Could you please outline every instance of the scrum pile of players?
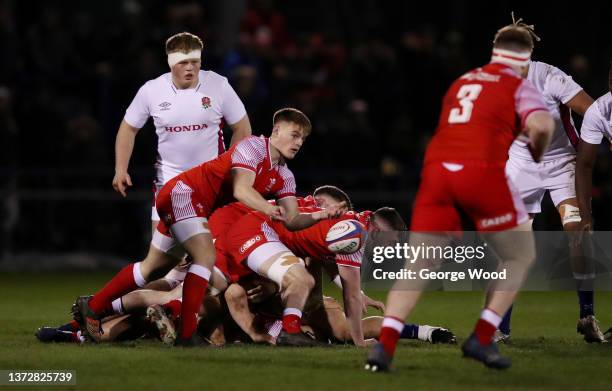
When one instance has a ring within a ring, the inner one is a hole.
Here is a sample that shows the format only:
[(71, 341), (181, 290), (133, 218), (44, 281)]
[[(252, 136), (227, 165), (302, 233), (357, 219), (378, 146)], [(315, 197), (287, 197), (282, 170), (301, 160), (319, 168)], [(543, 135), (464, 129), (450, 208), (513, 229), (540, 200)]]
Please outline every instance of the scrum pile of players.
[[(354, 212), (347, 194), (335, 186), (321, 186), (310, 196), (298, 199), (301, 211), (323, 209), (334, 203), (345, 203), (349, 210), (337, 218), (322, 221), (309, 228), (282, 236), (291, 253), (274, 254), (285, 262), (295, 260), (289, 269), (295, 268), (308, 272), (308, 280), (301, 331), (306, 338), (295, 341), (277, 341), (282, 329), (283, 303), (287, 301), (292, 282), (286, 279), (279, 284), (269, 272), (251, 270), (245, 261), (248, 257), (235, 254), (244, 253), (244, 241), (235, 240), (236, 236), (257, 237), (257, 230), (244, 229), (250, 219), (274, 224), (272, 219), (236, 203), (230, 204), (215, 211), (208, 221), (215, 240), (217, 259), (208, 293), (199, 309), (198, 334), (204, 337), (207, 343), (218, 346), (236, 342), (291, 346), (323, 346), (331, 344), (354, 343), (350, 321), (356, 314), (347, 313), (336, 299), (323, 294), (323, 273), (341, 289), (346, 300), (350, 294), (349, 289), (355, 289), (362, 300), (357, 315), (365, 342), (369, 344), (379, 336), (383, 316), (362, 317), (370, 306), (384, 312), (384, 304), (368, 297), (359, 287), (359, 279), (353, 280), (340, 277), (339, 269), (350, 268), (359, 271), (359, 265), (347, 263), (348, 258), (361, 259), (365, 242), (361, 241), (360, 248), (354, 255), (334, 254), (329, 250), (313, 253), (308, 243), (324, 248), (327, 231), (337, 222), (343, 220), (359, 221), (369, 232), (386, 231), (401, 231), (407, 228), (395, 209), (386, 206), (375, 211)], [(163, 277), (121, 297), (113, 312), (105, 314), (102, 323), (102, 342), (122, 341), (143, 338), (156, 338), (169, 345), (174, 345), (177, 337), (176, 323), (180, 321), (182, 285), (190, 261), (183, 258), (181, 263)], [(43, 342), (63, 342), (82, 343), (91, 340), (81, 328), (78, 310), (74, 308), (77, 320), (58, 327), (40, 327), (36, 336)], [(407, 324), (403, 338), (419, 340), (430, 343), (456, 343), (453, 332), (441, 327)], [(218, 222), (229, 217), (235, 224), (225, 233), (217, 232)]]

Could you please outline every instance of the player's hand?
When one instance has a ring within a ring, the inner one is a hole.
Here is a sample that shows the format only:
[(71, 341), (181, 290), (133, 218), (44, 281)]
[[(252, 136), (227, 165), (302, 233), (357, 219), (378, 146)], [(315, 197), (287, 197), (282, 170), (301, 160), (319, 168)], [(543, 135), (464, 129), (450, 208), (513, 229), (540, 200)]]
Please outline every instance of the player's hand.
[(261, 302), (264, 296), (264, 293), (262, 285), (257, 285), (257, 286), (247, 291), (247, 298), (249, 302), (253, 303), (257, 303)]
[(581, 220), (577, 229), (570, 237), (572, 247), (576, 247), (580, 246), (582, 242), (585, 235), (589, 235), (593, 230), (593, 223), (592, 218), (590, 215), (586, 217), (581, 217)]
[(368, 307), (372, 307), (379, 310), (379, 311), (384, 312), (385, 310), (385, 306), (383, 302), (372, 299), (363, 292), (362, 293), (362, 311), (364, 315), (368, 312)]
[(377, 342), (378, 341), (374, 338), (369, 338), (361, 341), (353, 341), (355, 346), (360, 347), (369, 347), (374, 346)]
[(341, 202), (334, 204), (329, 205), (328, 207), (317, 212), (313, 212), (312, 215), (315, 220), (322, 220), (327, 219), (338, 218), (348, 210), (345, 200)]
[(127, 197), (127, 188), (132, 186), (131, 176), (126, 172), (116, 172), (112, 182), (112, 185), (115, 191), (119, 192), (123, 197)]
[(281, 206), (274, 205), (270, 205), (267, 211), (265, 212), (267, 216), (269, 216), (272, 220), (279, 221), (286, 221), (285, 212), (284, 208)]
[(374, 338), (367, 338), (369, 339), (365, 339), (365, 346), (368, 347), (374, 346), (378, 341)]

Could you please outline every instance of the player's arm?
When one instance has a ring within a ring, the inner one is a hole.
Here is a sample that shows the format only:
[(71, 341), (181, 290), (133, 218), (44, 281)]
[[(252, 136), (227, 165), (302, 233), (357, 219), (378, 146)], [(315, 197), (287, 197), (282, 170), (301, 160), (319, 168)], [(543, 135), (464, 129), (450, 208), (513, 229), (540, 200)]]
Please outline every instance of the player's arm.
[(250, 208), (264, 213), (268, 216), (278, 219), (282, 219), (283, 217), (280, 207), (269, 203), (262, 197), (262, 195), (253, 188), (256, 176), (255, 172), (248, 169), (232, 168), (233, 195), (236, 200), (242, 203)]
[(581, 225), (584, 230), (592, 230), (591, 200), (592, 192), (592, 174), (596, 159), (598, 146), (603, 140), (603, 130), (606, 129), (606, 121), (599, 111), (597, 104), (592, 104), (585, 113), (580, 134), (581, 139), (578, 148), (576, 164), (575, 186), (578, 205), (581, 217)]
[(592, 229), (591, 201), (592, 191), (592, 175), (597, 155), (597, 145), (588, 143), (580, 139), (577, 156), (575, 183), (577, 200), (580, 213), (582, 228), (588, 230)]
[(554, 120), (548, 111), (542, 111), (544, 110), (531, 113), (526, 119), (525, 123), (526, 129), (525, 131), (529, 139), (528, 147), (535, 162), (539, 162), (549, 145), (554, 131)]
[(587, 94), (584, 90), (579, 91), (573, 98), (569, 100), (566, 104), (571, 110), (577, 113), (581, 116), (584, 116), (587, 110), (591, 105), (594, 101), (592, 97)]
[[(337, 264), (332, 262), (320, 261), (323, 268), (329, 276), (331, 280), (338, 288), (342, 290), (343, 288)], [(362, 291), (361, 290), (362, 300), (362, 312), (365, 316), (368, 310), (368, 307), (372, 307), (384, 312), (385, 306), (383, 302), (375, 300), (371, 298)]]
[(346, 203), (344, 202), (328, 206), (328, 208), (318, 211), (310, 213), (300, 213), (296, 197), (285, 197), (278, 201), (279, 204), (284, 217), (284, 223), (288, 230), (293, 231), (301, 230), (309, 227), (313, 225), (317, 222), (329, 218), (336, 218), (346, 211)]
[(130, 125), (124, 120), (122, 120), (116, 137), (115, 148), (115, 174), (112, 183), (114, 189), (124, 197), (128, 194), (126, 192), (128, 186), (132, 186), (132, 182), (128, 170), (129, 163), (133, 150), (136, 136), (139, 130), (139, 129)]
[(342, 286), (345, 313), (347, 320), (350, 335), (353, 341), (356, 346), (366, 346), (363, 334), (361, 317), (362, 315), (362, 296), (360, 286), (360, 268), (340, 265), (339, 264), (338, 268)]
[(230, 146), (232, 146), (252, 134), (252, 130), (248, 115), (245, 114), (239, 121), (233, 124), (230, 124), (230, 128), (232, 129), (232, 136)]
[(528, 138), (527, 145), (534, 161), (538, 162), (548, 147), (550, 143), (554, 129), (554, 121), (548, 110), (541, 94), (528, 80), (524, 79), (515, 92), (515, 111), (519, 117), (523, 135)]

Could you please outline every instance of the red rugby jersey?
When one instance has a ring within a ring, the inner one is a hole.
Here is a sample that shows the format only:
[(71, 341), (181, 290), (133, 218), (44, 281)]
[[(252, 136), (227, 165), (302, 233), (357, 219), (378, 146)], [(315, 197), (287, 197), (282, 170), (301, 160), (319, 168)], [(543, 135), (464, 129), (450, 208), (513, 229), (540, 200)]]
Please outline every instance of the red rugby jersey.
[(530, 82), (522, 78), (509, 66), (498, 63), (491, 63), (466, 73), (454, 82), (448, 90), (444, 98), (437, 130), (426, 151), (425, 163), (433, 162), (480, 161), (504, 164), (508, 158), (508, 150), (514, 139), (524, 128), (526, 118), (535, 111), (548, 111), (541, 95)]
[(231, 169), (243, 169), (251, 171), (256, 174), (253, 188), (265, 197), (269, 196), (279, 199), (295, 195), (296, 185), (294, 177), (292, 173), (284, 162), (273, 165), (270, 156), (269, 138), (251, 136), (243, 140), (215, 159), (184, 172), (180, 175), (195, 191), (203, 202), (211, 204), (212, 210), (234, 201), (233, 195), (231, 173)]
[[(355, 220), (360, 221), (363, 225), (365, 217), (369, 216), (366, 212), (356, 213), (351, 211), (344, 214), (338, 218), (322, 220), (310, 227), (299, 231), (289, 231), (282, 222), (267, 219), (268, 225), (278, 234), (280, 241), (288, 247), (295, 255), (303, 257), (307, 256), (317, 259), (334, 259), (338, 265), (356, 267), (360, 267), (363, 254), (363, 242), (359, 250), (351, 254), (336, 254), (328, 249), (325, 241), (327, 233), (333, 225), (340, 221), (347, 220)], [(301, 207), (299, 212), (306, 213), (311, 213), (322, 209), (311, 207)]]

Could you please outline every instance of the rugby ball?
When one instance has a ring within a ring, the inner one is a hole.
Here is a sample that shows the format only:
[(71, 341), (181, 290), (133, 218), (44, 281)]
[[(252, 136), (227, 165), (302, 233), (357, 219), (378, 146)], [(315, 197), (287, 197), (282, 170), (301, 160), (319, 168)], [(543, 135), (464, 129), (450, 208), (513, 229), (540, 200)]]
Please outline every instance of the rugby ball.
[(326, 236), (326, 244), (328, 249), (333, 252), (336, 253), (350, 254), (356, 252), (361, 246), (365, 236), (365, 230), (361, 223), (355, 220), (343, 220), (333, 225), (329, 230)]

